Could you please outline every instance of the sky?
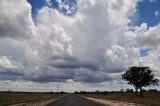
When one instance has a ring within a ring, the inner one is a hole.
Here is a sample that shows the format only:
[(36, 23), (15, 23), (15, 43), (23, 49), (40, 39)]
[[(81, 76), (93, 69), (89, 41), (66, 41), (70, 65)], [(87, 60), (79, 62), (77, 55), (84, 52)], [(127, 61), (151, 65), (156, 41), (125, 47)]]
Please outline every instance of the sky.
[[(155, 75), (156, 78), (160, 79), (160, 26), (160, 0), (0, 0), (0, 90), (3, 91), (9, 90), (18, 91), (56, 91), (58, 86), (61, 91), (73, 92), (76, 91), (91, 91), (100, 90), (104, 91), (109, 90), (117, 90), (129, 88), (134, 88), (121, 79), (121, 75), (131, 66), (149, 66)], [(148, 88), (159, 88), (160, 86), (150, 87)]]

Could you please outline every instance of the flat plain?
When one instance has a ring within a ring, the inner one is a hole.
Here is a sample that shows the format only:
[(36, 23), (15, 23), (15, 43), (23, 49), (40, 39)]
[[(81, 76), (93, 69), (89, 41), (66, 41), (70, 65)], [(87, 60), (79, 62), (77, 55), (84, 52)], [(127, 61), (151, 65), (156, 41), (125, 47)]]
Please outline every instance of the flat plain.
[(65, 94), (59, 94), (43, 93), (22, 93), (10, 92), (6, 92), (4, 93), (0, 93), (0, 106), (5, 106), (17, 104), (33, 104), (42, 102), (46, 102), (47, 101), (56, 99), (64, 95)]
[[(137, 97), (133, 94), (135, 93), (122, 93), (118, 92), (99, 93), (95, 93), (77, 94), (64, 94), (40, 93), (28, 93), (4, 92), (6, 93), (2, 92), (0, 94), (0, 106), (10, 106), (8, 105), (17, 106), (56, 106), (70, 106), (70, 104), (75, 104), (73, 105), (78, 106), (82, 104), (86, 104), (86, 106), (92, 105), (95, 106), (103, 106), (103, 105), (90, 100), (85, 99), (86, 96), (87, 97), (98, 99), (102, 99), (114, 103), (114, 101), (124, 102), (128, 103), (132, 103), (149, 106), (160, 106), (160, 92), (144, 92), (144, 96), (142, 97)], [(35, 104), (38, 103), (40, 104)], [(20, 105), (15, 105), (18, 104)], [(83, 96), (84, 98), (82, 98)]]
[(144, 92), (144, 96), (142, 97), (138, 96), (137, 98), (134, 94), (135, 93), (111, 93), (97, 94), (99, 93), (95, 94), (77, 94), (85, 97), (97, 98), (98, 99), (110, 100), (121, 101), (125, 102), (132, 103), (140, 104), (150, 106), (160, 106), (160, 92)]

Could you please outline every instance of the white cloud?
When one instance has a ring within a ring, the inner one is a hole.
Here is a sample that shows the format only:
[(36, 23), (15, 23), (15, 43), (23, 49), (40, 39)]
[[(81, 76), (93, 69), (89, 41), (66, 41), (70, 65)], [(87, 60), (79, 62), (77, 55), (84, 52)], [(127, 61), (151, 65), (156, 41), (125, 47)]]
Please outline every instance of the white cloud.
[(48, 6), (51, 6), (52, 4), (51, 0), (45, 0)]
[(1, 87), (0, 90), (4, 90), (5, 88), (5, 90), (18, 91), (30, 91), (35, 92), (39, 91), (42, 92), (46, 92), (50, 91), (57, 92), (57, 86), (59, 86), (59, 91), (65, 91), (69, 92), (80, 91), (94, 91), (98, 90), (103, 91), (107, 91), (105, 90), (111, 91), (116, 90), (120, 90), (121, 86), (122, 88), (125, 87), (130, 87), (131, 89), (131, 86), (129, 86), (125, 83), (121, 81), (104, 82), (103, 83), (95, 84), (91, 84), (79, 82), (75, 82), (71, 81), (58, 83), (57, 82), (45, 83), (37, 83), (30, 81), (19, 80), (17, 81), (11, 81), (8, 80), (4, 81), (0, 81), (0, 85), (4, 87)]
[(16, 0), (12, 1), (8, 0), (0, 0), (0, 37), (5, 37), (20, 38), (20, 39), (24, 38), (28, 38), (32, 36), (34, 32), (35, 28), (34, 24), (31, 17), (31, 5), (25, 0)]
[(58, 10), (64, 14), (69, 15), (74, 15), (76, 13), (77, 9), (77, 3), (76, 2), (78, 1), (74, 0), (76, 1), (62, 0), (64, 1), (60, 0), (56, 0), (56, 2), (58, 5)]
[(0, 80), (10, 80), (21, 79), (24, 74), (23, 67), (24, 66), (20, 63), (10, 59), (6, 56), (2, 56), (1, 58), (0, 56)]
[(3, 68), (1, 67), (6, 68), (18, 68), (22, 66), (22, 64), (12, 60), (8, 59), (8, 57), (6, 56), (1, 56), (0, 59), (0, 67)]
[[(2, 37), (3, 42), (0, 42), (6, 48), (12, 48), (18, 53), (10, 53), (5, 48), (0, 48), (0, 54), (6, 54), (6, 58), (3, 57), (1, 64), (8, 66), (16, 65), (21, 62), (24, 66), (23, 73), (18, 75), (18, 77), (13, 77), (9, 80), (15, 79), (30, 80), (29, 84), (37, 82), (45, 82), (49, 86), (48, 82), (60, 82), (69, 88), (79, 90), (84, 88), (91, 89), (90, 85), (87, 83), (99, 83), (102, 85), (102, 89), (106, 88), (105, 84), (108, 84), (111, 88), (113, 87), (117, 89), (124, 86), (126, 84), (120, 84), (118, 85), (121, 75), (129, 66), (142, 64), (152, 66), (159, 66), (159, 60), (154, 61), (147, 61), (155, 58), (153, 54), (157, 55), (157, 48), (155, 51), (144, 58), (139, 57), (139, 52), (141, 47), (158, 48), (159, 42), (159, 25), (152, 27), (148, 27), (146, 23), (140, 26), (134, 27), (129, 26), (131, 21), (130, 17), (134, 16), (136, 12), (136, 8), (138, 0), (112, 0), (108, 1), (102, 0), (79, 0), (77, 3), (78, 12), (73, 16), (67, 16), (61, 13), (57, 10), (47, 6), (45, 6), (38, 11), (35, 21), (36, 23), (36, 27), (34, 24), (31, 17), (31, 7), (25, 0), (5, 1), (0, 0), (1, 4), (4, 4), (0, 8), (1, 11), (7, 6), (9, 7), (4, 11), (0, 13), (0, 27), (7, 26), (8, 30), (3, 29), (0, 35), (3, 37), (14, 38), (16, 39), (29, 37), (31, 38), (24, 41), (16, 41), (12, 39), (7, 40)], [(10, 6), (14, 8), (13, 11), (8, 11)], [(10, 14), (16, 16), (12, 18), (9, 18)], [(10, 55), (14, 59), (10, 61)], [(63, 1), (58, 0), (60, 5)], [(47, 1), (50, 6), (50, 0)], [(12, 44), (7, 44), (8, 41)], [(8, 76), (3, 79), (8, 79)], [(3, 14), (6, 17), (2, 17)], [(10, 22), (13, 21), (13, 24)]]
[(159, 28), (160, 30), (160, 24), (156, 24), (158, 25), (151, 27), (147, 27), (149, 26), (145, 23), (143, 23), (140, 27), (136, 27), (135, 30), (136, 35), (137, 33), (137, 42), (141, 45), (139, 46), (144, 47), (151, 48), (149, 47), (154, 48), (160, 47), (159, 46), (160, 42), (159, 44), (160, 37), (159, 35), (160, 31)]
[(156, 3), (158, 1), (156, 0), (148, 0), (151, 2)]
[(157, 9), (157, 11), (155, 11), (155, 16), (159, 16), (160, 14), (160, 13)]
[[(45, 7), (39, 10), (37, 16), (37, 34), (34, 39), (31, 39), (29, 44), (31, 45), (28, 49), (28, 56), (33, 63), (40, 67), (38, 71), (34, 71), (34, 74), (36, 74), (36, 78), (33, 80), (39, 80), (37, 78), (41, 77), (54, 76), (53, 81), (55, 77), (56, 79), (55, 73), (59, 77), (63, 77), (62, 81), (69, 78), (73, 80), (91, 82), (89, 78), (93, 79), (94, 83), (96, 79), (100, 81), (110, 80), (109, 76), (104, 76), (104, 78), (100, 78), (99, 76), (107, 74), (109, 72), (115, 73), (125, 71), (123, 70), (129, 66), (127, 65), (133, 64), (135, 59), (132, 58), (138, 58), (138, 48), (136, 51), (133, 44), (129, 45), (130, 41), (134, 40), (135, 37), (125, 32), (128, 28), (128, 25), (130, 21), (129, 17), (133, 15), (136, 11), (136, 0), (127, 1), (129, 0), (119, 1), (104, 1), (102, 0), (98, 1), (94, 0), (84, 1), (83, 0), (78, 2), (78, 10), (74, 17), (70, 17), (66, 16), (60, 13), (56, 10), (48, 7)], [(131, 63), (127, 58), (131, 57)], [(107, 54), (110, 50), (112, 54)], [(44, 75), (43, 69), (46, 70)], [(115, 16), (119, 16), (119, 18), (115, 18)], [(81, 77), (86, 76), (86, 79)], [(95, 75), (90, 76), (91, 73)], [(128, 53), (132, 53), (129, 56)], [(86, 74), (83, 72), (88, 72)], [(103, 74), (99, 74), (102, 72)], [(72, 76), (71, 78), (70, 73)]]

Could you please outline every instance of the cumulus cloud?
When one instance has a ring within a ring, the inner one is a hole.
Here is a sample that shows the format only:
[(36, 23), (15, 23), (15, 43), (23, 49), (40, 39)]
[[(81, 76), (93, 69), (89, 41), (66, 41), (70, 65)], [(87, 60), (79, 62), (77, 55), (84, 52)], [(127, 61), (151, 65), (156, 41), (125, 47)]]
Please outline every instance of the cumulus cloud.
[(160, 14), (160, 13), (157, 9), (157, 11), (155, 11), (155, 16), (159, 16)]
[(56, 0), (56, 1), (58, 4), (58, 10), (63, 13), (67, 15), (74, 15), (76, 13), (77, 9), (77, 4), (78, 0), (63, 0), (65, 1), (61, 0)]
[(23, 65), (20, 63), (10, 59), (6, 56), (2, 56), (1, 58), (0, 56), (0, 80), (10, 80), (19, 79), (22, 75), (23, 77), (23, 71), (19, 70), (23, 68)]
[(0, 57), (0, 67), (9, 68), (17, 68), (22, 65), (21, 64), (21, 63), (16, 62), (9, 59), (8, 58), (7, 56), (4, 56)]
[[(130, 48), (132, 44), (128, 45), (129, 41), (135, 38), (126, 33), (127, 28), (130, 21), (129, 17), (133, 16), (136, 11), (136, 5), (137, 1), (133, 0), (129, 1), (126, 0), (122, 1), (106, 1), (100, 0), (101, 1), (92, 0), (89, 1), (77, 1), (78, 10), (74, 17), (70, 17), (66, 16), (56, 10), (49, 7), (44, 7), (38, 11), (37, 18), (37, 29), (38, 33), (34, 38), (29, 41), (31, 46), (28, 49), (28, 57), (35, 65), (39, 67), (38, 71), (33, 71), (36, 77), (32, 79), (38, 81), (46, 78), (48, 82), (49, 81), (59, 81), (58, 78), (62, 79), (61, 81), (65, 81), (69, 79), (72, 79), (76, 81), (89, 82), (101, 82), (112, 79), (109, 75), (107, 75), (108, 72), (115, 73), (121, 72), (125, 70), (125, 68), (135, 60), (131, 59), (132, 62), (128, 63), (128, 58), (132, 55), (128, 55), (128, 53), (133, 53), (132, 59), (138, 57), (138, 50), (135, 50), (135, 48)], [(115, 16), (119, 16), (119, 19), (115, 18)], [(45, 70), (45, 75), (44, 72), (44, 68)]]
[(22, 39), (23, 38), (28, 38), (32, 36), (34, 32), (34, 28), (35, 28), (34, 24), (32, 20), (31, 13), (31, 5), (25, 0), (16, 0), (12, 1), (8, 0), (0, 0), (0, 37), (9, 37)]
[[(102, 0), (79, 0), (76, 5), (76, 14), (69, 16), (58, 11), (65, 9), (71, 9), (70, 4), (64, 3), (60, 0), (57, 0), (60, 9), (51, 8), (51, 0), (45, 0), (49, 4), (38, 10), (35, 20), (36, 26), (34, 24), (31, 17), (31, 7), (26, 0), (16, 0), (12, 1), (6, 0), (7, 1), (1, 0), (0, 7), (0, 11), (5, 10), (0, 13), (0, 28), (3, 29), (0, 33), (2, 42), (0, 42), (0, 49), (1, 59), (0, 63), (3, 67), (16, 66), (15, 76), (11, 79), (19, 79), (31, 81), (39, 83), (58, 82), (64, 83), (70, 85), (71, 81), (76, 86), (82, 86), (82, 84), (91, 83), (103, 83), (102, 86), (106, 84), (113, 86), (111, 82), (117, 85), (121, 75), (130, 65), (142, 65), (157, 66), (156, 71), (158, 68), (159, 62), (158, 58), (153, 55), (158, 55), (159, 35), (158, 37), (160, 24), (150, 27), (145, 23), (137, 27), (129, 26), (131, 23), (130, 17), (134, 16), (136, 12), (136, 8), (138, 0), (112, 0), (108, 1)], [(139, 52), (141, 48), (154, 48), (154, 52), (145, 57), (140, 57)], [(7, 75), (13, 74), (10, 69), (6, 74), (5, 72), (6, 77), (0, 80), (7, 79)], [(30, 38), (26, 40), (16, 41), (20, 38)], [(19, 66), (18, 64), (22, 64), (23, 68)], [(12, 12), (8, 10), (14, 8)], [(10, 18), (11, 14), (15, 17)], [(6, 50), (5, 48), (9, 48), (9, 51)], [(14, 60), (10, 60), (9, 56)], [(6, 5), (9, 8), (5, 9)], [(153, 61), (146, 61), (152, 59)], [(126, 84), (119, 84), (123, 86)], [(6, 43), (10, 41), (10, 44)], [(156, 58), (156, 61), (153, 60)]]
[(151, 48), (149, 47), (154, 48), (160, 47), (159, 46), (159, 42), (160, 38), (159, 34), (160, 32), (159, 28), (160, 30), (160, 24), (157, 25), (152, 27), (147, 27), (149, 26), (145, 23), (143, 23), (140, 27), (136, 27), (135, 30), (136, 35), (137, 33), (137, 41), (140, 45), (142, 47)]
[(51, 0), (45, 0), (48, 6), (51, 6), (52, 4)]

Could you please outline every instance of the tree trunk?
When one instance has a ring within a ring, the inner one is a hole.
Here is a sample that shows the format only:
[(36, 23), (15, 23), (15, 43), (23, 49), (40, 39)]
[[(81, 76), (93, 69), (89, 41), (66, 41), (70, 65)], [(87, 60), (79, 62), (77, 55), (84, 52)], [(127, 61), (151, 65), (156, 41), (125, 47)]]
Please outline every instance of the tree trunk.
[(140, 96), (143, 97), (143, 95), (142, 86), (140, 89)]
[(138, 94), (138, 88), (135, 88), (135, 96), (139, 95)]

